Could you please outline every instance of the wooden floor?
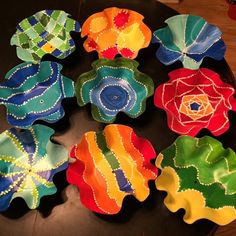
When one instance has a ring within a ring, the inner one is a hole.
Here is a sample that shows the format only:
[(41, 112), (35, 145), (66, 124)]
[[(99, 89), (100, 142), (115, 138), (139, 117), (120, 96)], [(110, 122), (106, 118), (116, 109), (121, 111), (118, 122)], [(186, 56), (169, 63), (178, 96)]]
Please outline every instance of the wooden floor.
[[(222, 0), (183, 0), (178, 4), (171, 3), (165, 4), (181, 13), (185, 13), (189, 14), (198, 15), (203, 17), (210, 23), (216, 25), (220, 28), (223, 33), (222, 37), (224, 40), (227, 46), (226, 56), (225, 57), (228, 63), (236, 78), (236, 21), (230, 19), (227, 14), (228, 5), (227, 5), (226, 1)], [(236, 236), (236, 221), (235, 221), (228, 225), (223, 227), (219, 227), (214, 236)]]
[(178, 4), (171, 3), (165, 4), (177, 10), (178, 12), (202, 16), (210, 23), (216, 25), (220, 28), (222, 32), (222, 36), (227, 46), (226, 56), (225, 57), (233, 72), (236, 78), (236, 21), (232, 20), (228, 17), (227, 12), (228, 6), (225, 0), (183, 0)]

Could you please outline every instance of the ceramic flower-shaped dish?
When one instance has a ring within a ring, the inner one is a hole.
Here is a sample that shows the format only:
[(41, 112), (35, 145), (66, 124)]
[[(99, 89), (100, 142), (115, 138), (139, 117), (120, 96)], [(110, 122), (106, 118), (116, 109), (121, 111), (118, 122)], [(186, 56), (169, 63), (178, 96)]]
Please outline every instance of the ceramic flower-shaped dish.
[(29, 127), (37, 120), (43, 120), (52, 123), (57, 121), (64, 116), (64, 110), (61, 104), (62, 99), (74, 96), (74, 82), (61, 74), (62, 66), (55, 62), (44, 61), (38, 64), (27, 63), (23, 63), (15, 67), (8, 72), (5, 77), (6, 81), (0, 83), (0, 104), (4, 104), (7, 108), (7, 119), (10, 124), (17, 127), (25, 128)]
[(217, 136), (228, 130), (229, 126), (228, 111), (231, 110), (236, 110), (236, 101), (233, 96), (235, 92), (234, 88), (230, 85), (221, 81), (220, 76), (216, 73), (208, 69), (204, 68), (197, 70), (193, 70), (182, 68), (183, 69), (178, 69), (169, 73), (170, 80), (167, 82), (159, 86), (155, 91), (154, 100), (155, 105), (165, 110), (167, 114), (168, 125), (171, 130), (180, 134), (184, 134), (194, 136), (202, 129), (205, 128), (209, 129), (213, 135)]
[(72, 19), (68, 17), (68, 14), (63, 11), (57, 10), (43, 10), (23, 20), (18, 24), (16, 33), (12, 36), (11, 41), (11, 45), (17, 45), (17, 56), (24, 61), (29, 61), (35, 63), (39, 62), (45, 54), (50, 54), (57, 58), (62, 59), (66, 57), (72, 53), (75, 49), (75, 44), (73, 40), (70, 35), (70, 31), (80, 32), (80, 27), (79, 23)]
[(133, 195), (140, 201), (144, 201), (148, 196), (150, 191), (148, 185), (148, 181), (156, 178), (157, 170), (153, 164), (149, 161), (155, 157), (155, 152), (150, 142), (145, 139), (138, 137), (134, 132), (132, 128), (121, 125), (107, 125), (103, 132), (98, 133), (92, 132), (88, 132), (84, 134), (79, 144), (75, 145), (71, 152), (71, 157), (75, 158), (76, 162), (69, 165), (67, 172), (67, 178), (68, 182), (78, 186), (80, 190), (80, 198), (82, 203), (88, 208), (93, 211), (104, 214), (115, 214), (120, 211), (124, 197), (128, 195)]
[(192, 69), (198, 69), (200, 66), (204, 57), (210, 57), (216, 60), (220, 60), (223, 59), (226, 50), (226, 46), (221, 38), (221, 31), (215, 26), (207, 23), (202, 17), (190, 15), (177, 15), (169, 18), (165, 21), (168, 26), (164, 28), (157, 30), (153, 33), (153, 42), (161, 44), (156, 53), (157, 58), (165, 65), (169, 65), (179, 60), (182, 62), (184, 67)]
[(181, 136), (169, 147), (157, 156), (156, 164), (161, 170), (161, 174), (156, 180), (156, 187), (160, 190), (166, 191), (167, 195), (164, 201), (165, 204), (170, 211), (175, 212), (181, 208), (185, 209), (184, 221), (190, 224), (200, 219), (208, 219), (220, 225), (225, 225), (236, 219), (236, 155), (234, 151), (230, 148), (224, 149), (221, 143), (217, 140), (211, 137), (207, 136), (199, 139), (188, 136)]
[(150, 42), (151, 38), (151, 31), (142, 21), (144, 17), (138, 13), (134, 11), (126, 9), (121, 9), (114, 7), (105, 9), (101, 12), (91, 15), (85, 22), (82, 26), (81, 35), (82, 37), (87, 36), (84, 46), (85, 50), (89, 52), (95, 50), (98, 52), (99, 58), (104, 58), (113, 59), (116, 54), (120, 54), (124, 57), (134, 59), (137, 55), (139, 50), (148, 46)]
[(35, 125), (28, 129), (19, 132), (14, 128), (7, 130), (0, 134), (0, 184), (0, 211), (3, 211), (7, 209), (10, 203), (14, 198), (19, 197), (23, 198), (30, 209), (36, 208), (39, 204), (41, 197), (53, 194), (56, 192), (56, 188), (53, 182), (53, 176), (58, 172), (67, 168), (68, 164), (68, 152), (63, 146), (54, 144), (50, 141), (50, 137), (54, 132), (52, 129), (41, 125)]
[(83, 106), (90, 102), (92, 105), (92, 114), (95, 120), (106, 123), (112, 123), (115, 119), (118, 112), (125, 112), (129, 117), (135, 118), (144, 112), (146, 105), (146, 99), (153, 94), (154, 86), (152, 79), (148, 76), (142, 73), (137, 70), (138, 64), (136, 61), (124, 58), (118, 58), (114, 60), (100, 59), (92, 63), (93, 69), (86, 73), (82, 74), (76, 82), (75, 92), (79, 106)]

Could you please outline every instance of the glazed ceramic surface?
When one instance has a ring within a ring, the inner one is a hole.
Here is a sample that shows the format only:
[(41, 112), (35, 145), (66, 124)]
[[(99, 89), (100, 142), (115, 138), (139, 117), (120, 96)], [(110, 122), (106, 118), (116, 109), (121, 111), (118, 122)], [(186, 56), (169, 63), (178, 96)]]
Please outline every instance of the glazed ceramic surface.
[(177, 15), (169, 18), (165, 21), (168, 26), (164, 28), (156, 30), (153, 34), (153, 43), (159, 43), (160, 45), (156, 53), (157, 58), (165, 65), (169, 65), (179, 60), (182, 62), (185, 68), (194, 69), (198, 69), (200, 66), (204, 57), (210, 57), (216, 60), (220, 60), (223, 59), (226, 50), (226, 46), (221, 38), (221, 32), (219, 28), (206, 22), (203, 18), (199, 16), (187, 15)]
[(50, 137), (54, 132), (52, 129), (41, 125), (35, 125), (28, 129), (19, 132), (14, 127), (0, 134), (0, 193), (0, 211), (3, 211), (7, 209), (10, 203), (14, 198), (19, 197), (24, 199), (29, 208), (33, 209), (39, 206), (41, 196), (42, 197), (56, 193), (56, 188), (53, 182), (53, 176), (58, 172), (67, 168), (68, 164), (68, 151), (61, 145), (54, 144), (50, 141)]
[(181, 208), (185, 209), (184, 221), (190, 224), (200, 219), (208, 219), (220, 225), (225, 225), (236, 219), (236, 188), (235, 184), (236, 178), (236, 153), (230, 148), (224, 149), (221, 143), (217, 140), (208, 136), (201, 138), (195, 138), (188, 136), (180, 136), (173, 144), (158, 155), (156, 162), (157, 167), (161, 169), (161, 174), (156, 180), (156, 185), (157, 189), (167, 192), (167, 196), (164, 201), (165, 204), (170, 211), (175, 212)]
[(151, 31), (143, 22), (144, 17), (140, 14), (134, 11), (126, 9), (121, 9), (114, 7), (105, 9), (101, 12), (93, 14), (86, 20), (82, 26), (81, 37), (87, 36), (84, 46), (85, 50), (89, 52), (95, 50), (97, 51), (100, 58), (104, 58), (113, 59), (117, 54), (121, 54), (124, 57), (133, 59), (137, 56), (140, 49), (148, 46), (150, 42), (151, 38)]
[(10, 124), (17, 127), (24, 128), (30, 127), (36, 120), (43, 120), (52, 123), (57, 121), (64, 116), (64, 110), (61, 104), (62, 99), (74, 96), (74, 82), (61, 74), (62, 67), (59, 63), (47, 61), (45, 61), (38, 64), (27, 63), (23, 63), (15, 67), (8, 72), (5, 77), (6, 81), (0, 83), (0, 104), (6, 105), (7, 111), (7, 119)]
[(92, 114), (94, 119), (100, 122), (111, 123), (115, 120), (116, 116), (119, 112), (123, 112), (132, 118), (136, 118), (144, 112), (146, 107), (146, 99), (152, 95), (154, 90), (154, 85), (152, 79), (145, 74), (138, 71), (138, 62), (130, 59), (122, 58), (118, 58), (114, 60), (100, 59), (92, 63), (93, 69), (90, 71), (81, 75), (76, 82), (76, 86), (75, 91), (78, 103), (81, 107), (88, 103), (92, 103)]
[(75, 44), (73, 40), (70, 35), (70, 32), (74, 31), (76, 32), (80, 32), (80, 27), (79, 23), (72, 19), (68, 17), (69, 14), (63, 11), (57, 10), (43, 10), (23, 20), (17, 25), (17, 29), (16, 33), (12, 36), (11, 41), (11, 45), (17, 45), (17, 56), (24, 61), (36, 63), (40, 61), (42, 57), (46, 54), (50, 54), (60, 59), (66, 58), (69, 55), (75, 50)]
[(75, 158), (76, 162), (69, 165), (67, 172), (67, 179), (69, 183), (77, 185), (80, 190), (80, 198), (82, 203), (88, 208), (93, 211), (104, 214), (115, 214), (120, 211), (124, 197), (128, 195), (132, 195), (140, 201), (144, 201), (148, 196), (150, 191), (148, 185), (148, 181), (156, 178), (157, 170), (149, 161), (155, 157), (155, 151), (151, 144), (148, 140), (138, 137), (134, 132), (132, 128), (121, 125), (107, 125), (103, 132), (97, 133), (91, 131), (84, 134), (79, 144), (75, 145), (71, 152), (71, 157)]
[(175, 132), (182, 135), (184, 134), (194, 136), (202, 129), (205, 128), (209, 129), (213, 135), (217, 136), (228, 130), (229, 126), (228, 111), (232, 110), (236, 111), (236, 101), (234, 97), (235, 91), (232, 86), (222, 81), (217, 73), (208, 69), (204, 68), (197, 70), (193, 70), (182, 68), (173, 71), (169, 73), (170, 80), (156, 88), (154, 98), (154, 102), (156, 106), (165, 110), (167, 114), (167, 120), (169, 128)]

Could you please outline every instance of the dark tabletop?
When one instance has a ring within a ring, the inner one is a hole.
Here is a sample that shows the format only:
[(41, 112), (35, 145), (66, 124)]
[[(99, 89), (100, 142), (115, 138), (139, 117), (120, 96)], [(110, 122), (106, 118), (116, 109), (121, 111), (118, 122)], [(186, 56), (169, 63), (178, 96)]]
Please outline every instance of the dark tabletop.
[[(19, 235), (81, 235), (85, 236), (94, 235), (130, 235), (134, 236), (151, 235), (188, 235), (195, 236), (208, 235), (216, 229), (216, 225), (206, 220), (202, 220), (190, 225), (183, 222), (182, 218), (184, 212), (181, 210), (176, 213), (170, 213), (162, 203), (166, 193), (155, 190), (154, 182), (150, 182), (151, 193), (147, 200), (140, 204), (135, 198), (129, 196), (125, 198), (122, 209), (118, 215), (110, 216), (95, 214), (84, 207), (80, 201), (79, 192), (75, 186), (68, 186), (65, 176), (65, 172), (61, 172), (54, 177), (55, 184), (57, 185), (58, 191), (55, 195), (43, 197), (38, 210), (29, 210), (22, 199), (15, 199), (8, 210), (0, 215), (0, 236)], [(116, 6), (136, 10), (145, 16), (144, 22), (150, 27), (152, 31), (165, 25), (164, 20), (178, 13), (164, 5), (153, 0), (86, 0), (82, 1), (76, 0), (22, 0), (18, 1), (5, 1), (1, 8), (0, 23), (1, 30), (0, 43), (1, 52), (0, 59), (0, 77), (2, 81), (7, 71), (21, 62), (16, 55), (15, 47), (10, 46), (9, 42), (17, 24), (23, 19), (43, 9), (60, 9), (69, 13), (73, 19), (77, 20), (82, 24), (88, 16), (107, 7)], [(47, 124), (43, 122), (36, 123), (45, 124), (55, 129), (56, 133), (53, 139), (69, 148), (79, 141), (84, 132), (92, 130), (102, 130), (105, 126), (94, 121), (90, 113), (90, 106), (79, 108), (76, 103), (76, 98), (63, 100), (66, 115), (63, 119), (55, 124)], [(174, 141), (177, 135), (168, 129), (165, 112), (154, 107), (152, 97), (147, 102), (146, 112), (137, 119), (132, 119), (120, 113), (115, 123), (125, 124), (133, 127), (137, 134), (150, 140), (158, 153)], [(91, 69), (91, 62), (97, 59), (97, 53), (86, 53), (82, 46), (83, 40), (79, 34), (71, 33), (77, 45), (76, 51), (65, 60), (58, 60), (50, 56), (45, 56), (42, 60), (54, 60), (64, 65), (63, 74), (75, 81), (80, 74)], [(161, 64), (155, 57), (156, 45), (151, 45), (147, 48), (141, 50), (137, 59), (140, 64), (139, 70), (151, 76), (156, 86), (168, 80), (167, 73), (182, 66), (179, 62), (167, 67)], [(223, 80), (234, 85), (234, 78), (225, 60), (218, 62), (208, 59), (203, 62), (203, 66), (214, 70), (220, 74)], [(217, 138), (226, 145), (236, 150), (236, 146), (232, 145), (231, 141), (236, 135), (236, 124), (234, 115), (229, 113), (231, 126), (229, 131)], [(10, 127), (5, 120), (5, 108), (0, 105), (0, 114), (1, 120), (0, 131)], [(203, 130), (198, 136), (206, 134), (211, 135)]]

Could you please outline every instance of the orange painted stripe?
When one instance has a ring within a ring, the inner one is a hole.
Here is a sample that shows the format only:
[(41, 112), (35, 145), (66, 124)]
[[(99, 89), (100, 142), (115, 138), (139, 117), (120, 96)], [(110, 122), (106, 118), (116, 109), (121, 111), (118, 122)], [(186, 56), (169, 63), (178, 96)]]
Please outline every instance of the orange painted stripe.
[[(102, 191), (106, 193), (110, 198), (116, 200), (116, 204), (120, 207), (121, 207), (124, 197), (128, 194), (121, 191), (120, 190), (115, 176), (109, 164), (103, 155), (102, 151), (99, 148), (96, 142), (96, 133), (94, 132), (90, 132), (86, 134), (87, 143), (88, 142), (89, 143), (89, 147), (90, 155), (92, 156), (95, 167), (102, 174), (106, 181), (106, 187), (107, 187), (106, 191), (102, 190), (101, 192), (101, 186), (98, 185), (100, 193), (100, 195)], [(109, 204), (105, 204), (108, 205), (109, 208)]]
[(156, 176), (156, 174), (152, 171), (144, 167), (144, 162), (145, 160), (142, 154), (136, 149), (132, 143), (131, 134), (132, 136), (133, 131), (130, 127), (130, 129), (126, 129), (128, 128), (124, 126), (119, 125), (121, 126), (117, 126), (117, 127), (119, 131), (122, 135), (122, 138), (123, 144), (126, 150), (132, 158), (137, 164), (137, 168), (142, 175), (143, 175), (146, 180), (146, 184), (149, 179), (154, 179)]
[(127, 152), (123, 144), (121, 136), (118, 129), (117, 128), (118, 125), (108, 125), (104, 130), (104, 134), (106, 138), (107, 145), (110, 150), (113, 151), (119, 162), (122, 170), (123, 170), (126, 177), (130, 182), (135, 192), (135, 196), (138, 200), (142, 201), (146, 199), (149, 194), (149, 188), (145, 185), (145, 181), (142, 175), (137, 169), (137, 165), (136, 163), (130, 156)]
[(152, 36), (151, 31), (144, 23), (140, 23), (140, 29), (142, 32), (144, 36), (145, 40), (144, 48), (145, 47), (146, 47), (150, 44), (151, 38)]
[[(107, 186), (105, 178), (103, 176), (96, 167), (93, 161), (93, 155), (91, 155), (89, 146), (92, 144), (88, 143), (88, 142), (94, 142), (94, 139), (89, 138), (89, 141), (87, 140), (87, 135), (85, 135), (78, 146), (77, 153), (77, 158), (81, 160), (85, 164), (85, 168), (83, 176), (87, 184), (92, 188), (94, 195), (94, 200), (100, 209), (107, 213), (115, 213), (119, 211), (120, 210), (120, 206), (118, 206), (115, 200), (109, 198), (108, 194), (107, 193)], [(94, 136), (95, 132), (89, 132), (88, 136)]]

